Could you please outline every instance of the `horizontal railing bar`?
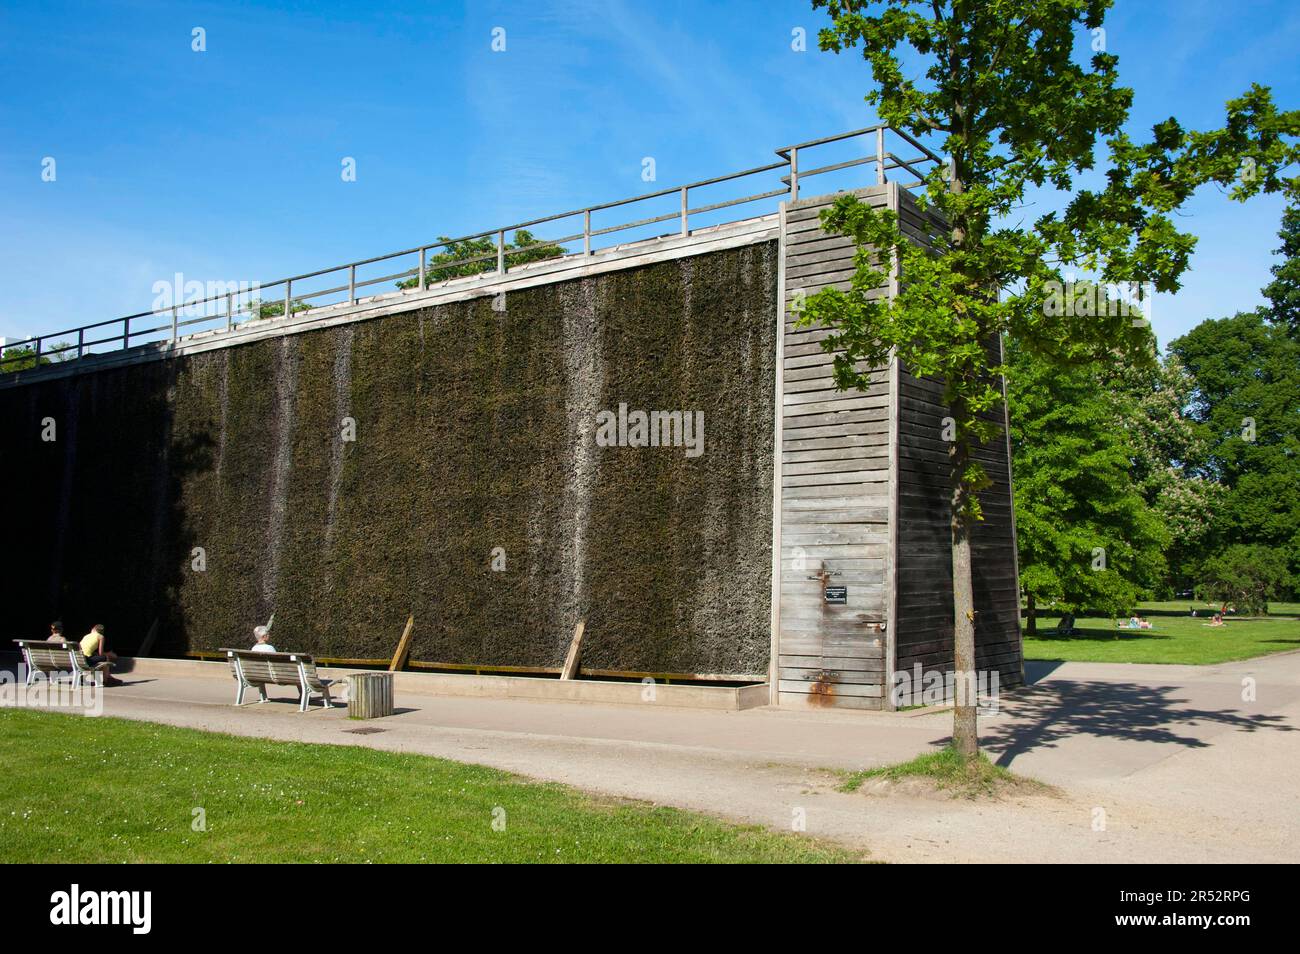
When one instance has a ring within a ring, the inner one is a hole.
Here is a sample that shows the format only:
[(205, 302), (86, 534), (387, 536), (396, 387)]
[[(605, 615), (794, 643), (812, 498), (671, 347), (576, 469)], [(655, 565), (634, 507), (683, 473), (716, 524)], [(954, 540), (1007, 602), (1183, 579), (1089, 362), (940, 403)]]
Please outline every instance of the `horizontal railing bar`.
[[(857, 166), (876, 163), (877, 159), (875, 156), (858, 158), (807, 170), (799, 169), (798, 174), (800, 181), (812, 176)], [(789, 183), (789, 176), (780, 178), (782, 182)]]
[(873, 126), (831, 136), (794, 144), (775, 150), (776, 154), (789, 158), (789, 152), (794, 149), (801, 149), (840, 141), (876, 132), (881, 129), (889, 130), (890, 127), (878, 124)]
[(340, 292), (346, 292), (350, 285), (343, 285), (304, 294), (294, 294), (294, 301), (304, 301), (313, 298)]
[(683, 188), (694, 189), (729, 181), (755, 174), (759, 174), (788, 166), (788, 162), (775, 162), (752, 168), (744, 171), (715, 177), (688, 184)]
[(944, 161), (942, 157), (931, 150), (915, 138), (905, 131), (900, 129), (885, 127), (896, 134), (928, 156), (932, 160), (938, 163), (942, 164)]
[(788, 188), (781, 188), (751, 196), (687, 209), (687, 215), (692, 215), (716, 210), (759, 200), (788, 194)]
[(120, 342), (122, 339), (122, 335), (115, 335), (102, 339), (96, 339), (83, 342), (83, 347), (88, 347), (92, 345), (111, 342)]
[[(905, 159), (890, 153), (879, 153), (797, 172), (801, 179), (878, 162), (887, 170), (901, 167), (917, 178), (901, 187), (910, 189), (926, 184), (926, 176), (916, 167), (926, 162), (945, 163), (944, 159), (906, 131), (879, 124), (777, 148), (778, 161), (622, 199), (592, 205), (455, 238), (440, 237), (438, 241), (265, 282), (250, 289), (220, 292), (194, 301), (87, 324), (6, 343), (2, 351), (25, 349), (56, 356), (94, 345), (117, 342), (127, 349), (135, 339), (165, 333), (179, 339), (178, 330), (209, 322), (223, 322), (233, 329), (236, 314), (253, 320), (260, 316), (252, 301), (264, 301), (262, 292), (283, 287), (292, 312), (293, 304), (345, 292), (355, 298), (355, 290), (420, 275), (419, 267), (390, 275), (355, 281), (356, 268), (418, 254), (428, 273), (439, 270), (461, 271), (480, 262), (489, 263), (501, 256), (500, 262), (509, 269), (512, 259), (537, 248), (583, 242), (583, 253), (591, 253), (591, 238), (681, 219), (683, 235), (688, 227), (689, 217), (789, 194), (790, 189), (778, 189), (687, 208), (688, 191), (792, 167), (794, 151), (890, 131), (920, 151), (922, 157)], [(595, 229), (590, 228), (591, 213), (681, 194), (681, 207), (665, 214)], [(583, 215), (585, 230), (561, 238), (541, 239), (505, 251), (499, 245), (506, 234)], [(482, 255), (436, 263), (428, 260), (455, 245), (490, 238), (498, 247)], [(352, 279), (348, 284), (292, 296), (292, 284), (346, 270)], [(175, 312), (207, 305), (215, 305), (213, 314), (177, 321)], [(166, 315), (171, 319), (165, 324), (143, 330), (130, 327), (133, 320)], [(121, 325), (121, 332), (101, 339), (85, 340), (86, 332)], [(482, 272), (425, 282), (437, 284), (492, 271), (486, 266)], [(248, 307), (238, 307), (235, 302), (247, 296)], [(78, 343), (57, 346), (75, 335)], [(788, 185), (792, 178), (786, 175), (779, 180)]]
[[(164, 331), (170, 332), (172, 326), (170, 321), (166, 323), (153, 328), (139, 330), (135, 329), (130, 330), (129, 337), (133, 339)], [(116, 336), (120, 338), (123, 336)]]
[(378, 277), (364, 281), (358, 281), (355, 286), (357, 288), (365, 287), (369, 285), (390, 282), (399, 279), (413, 276), (418, 274), (418, 269), (413, 268), (406, 271)]
[(907, 161), (888, 153), (889, 158), (893, 159), (894, 162), (886, 165), (886, 169), (901, 168), (906, 170), (923, 182), (925, 181), (925, 175), (911, 164), (911, 162), (924, 161), (929, 161), (924, 159), (918, 160)]
[(671, 220), (678, 220), (680, 216), (680, 209), (673, 212), (658, 216), (637, 221), (628, 224), (612, 226), (601, 229), (592, 229), (590, 235), (594, 236), (618, 232)]

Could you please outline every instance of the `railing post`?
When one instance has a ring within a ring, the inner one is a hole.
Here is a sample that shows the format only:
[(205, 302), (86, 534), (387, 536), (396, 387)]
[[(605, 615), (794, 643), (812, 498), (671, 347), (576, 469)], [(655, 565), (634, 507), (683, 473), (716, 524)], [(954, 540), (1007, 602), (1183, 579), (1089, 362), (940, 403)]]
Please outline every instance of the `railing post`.
[(884, 163), (885, 159), (884, 136), (884, 126), (877, 128), (876, 144), (877, 162), (877, 185), (883, 185), (886, 181), (886, 175)]
[(82, 358), (84, 353), (84, 334), (85, 330), (84, 327), (78, 329), (78, 356), (77, 354), (78, 359)]
[(349, 278), (348, 297), (349, 305), (356, 305), (356, 264), (349, 265)]
[(689, 235), (688, 222), (688, 187), (683, 186), (680, 191), (680, 235), (685, 236)]
[(123, 348), (125, 349), (129, 348), (130, 328), (129, 329), (131, 319), (128, 317), (123, 319), (124, 328), (123, 333)]
[(797, 147), (792, 147), (790, 151), (790, 202), (798, 201), (798, 165), (797, 158), (798, 152)]
[(418, 286), (420, 291), (425, 290), (426, 276), (426, 248), (421, 248), (419, 252), (419, 273)]
[(497, 270), (498, 274), (504, 274), (506, 270), (504, 249), (505, 245), (504, 230), (498, 230), (497, 239)]
[(35, 367), (39, 368), (42, 351), (42, 341), (41, 337), (37, 337), (35, 340), (34, 352), (35, 350)]
[(292, 287), (292, 279), (285, 279), (284, 317), (291, 317)]
[(174, 304), (171, 309), (171, 340), (173, 344), (176, 342), (178, 329), (178, 313), (177, 306)]
[(226, 330), (229, 331), (233, 328), (233, 293), (228, 293), (226, 297)]
[(584, 213), (584, 255), (591, 255), (591, 212), (588, 208)]

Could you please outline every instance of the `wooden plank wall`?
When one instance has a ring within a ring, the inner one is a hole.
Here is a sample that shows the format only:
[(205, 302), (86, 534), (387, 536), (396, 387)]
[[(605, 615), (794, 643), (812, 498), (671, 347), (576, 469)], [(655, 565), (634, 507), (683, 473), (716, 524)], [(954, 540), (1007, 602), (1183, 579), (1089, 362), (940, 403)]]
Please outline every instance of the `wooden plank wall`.
[[(947, 455), (948, 445), (942, 439), (943, 419), (947, 414), (938, 382), (916, 378), (904, 369), (900, 372), (898, 442), (899, 491), (897, 543), (895, 649), (897, 670), (911, 672), (918, 662), (924, 670), (951, 671), (953, 647), (951, 543)], [(976, 615), (976, 664), (978, 669), (997, 669), (1002, 687), (1017, 685), (1023, 680), (1019, 619), (1019, 600), (1008, 447), (1003, 436), (976, 452), (994, 483), (980, 495), (985, 518), (977, 527), (972, 540), (972, 568)], [(899, 211), (904, 227), (917, 241), (926, 242), (923, 216), (909, 193), (899, 191)], [(1004, 427), (1004, 411), (999, 409), (989, 417)]]
[[(889, 596), (886, 583), (890, 556), (890, 372), (878, 370), (867, 393), (836, 391), (832, 378), (832, 357), (819, 344), (829, 333), (818, 329), (797, 329), (787, 309), (784, 327), (782, 381), (780, 545), (781, 566), (776, 655), (777, 700), (780, 705), (882, 709), (887, 655), (882, 624), (887, 619)], [(819, 213), (836, 197), (822, 196), (789, 204), (783, 213), (781, 234), (786, 303), (829, 286), (847, 289), (854, 269), (852, 241), (820, 232)], [(847, 605), (827, 605), (822, 597), (824, 585), (847, 587)], [(858, 196), (878, 207), (890, 202), (888, 186), (859, 191)]]

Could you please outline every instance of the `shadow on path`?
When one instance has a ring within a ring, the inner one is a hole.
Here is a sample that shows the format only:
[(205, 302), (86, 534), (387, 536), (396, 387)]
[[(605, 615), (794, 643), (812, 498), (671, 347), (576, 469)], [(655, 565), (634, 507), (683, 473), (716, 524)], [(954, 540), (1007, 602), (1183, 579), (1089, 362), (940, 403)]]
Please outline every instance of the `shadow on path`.
[(1039, 748), (1054, 748), (1059, 740), (1086, 735), (1108, 739), (1175, 744), (1189, 749), (1208, 747), (1209, 743), (1185, 731), (1189, 728), (1208, 725), (1249, 732), (1264, 728), (1294, 732), (1283, 716), (1247, 713), (1231, 709), (1210, 709), (1187, 707), (1188, 699), (1177, 696), (1188, 687), (1064, 680), (1029, 686), (1015, 693), (1007, 705), (1011, 719), (995, 724), (981, 734), (981, 743), (1006, 768), (1019, 756)]

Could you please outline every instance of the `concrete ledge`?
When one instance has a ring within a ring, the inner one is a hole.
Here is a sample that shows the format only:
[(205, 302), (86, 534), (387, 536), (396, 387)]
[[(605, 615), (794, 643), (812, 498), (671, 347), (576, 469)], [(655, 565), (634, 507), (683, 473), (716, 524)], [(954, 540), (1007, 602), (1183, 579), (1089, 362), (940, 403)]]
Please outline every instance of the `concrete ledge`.
[[(739, 711), (769, 704), (769, 687), (764, 683), (742, 686), (663, 684), (646, 685), (639, 682), (619, 682), (582, 679), (564, 681), (552, 678), (463, 674), (400, 672), (394, 674), (394, 691), (415, 694), (502, 699), (512, 699)], [(121, 658), (116, 672), (121, 675), (197, 678), (232, 679), (228, 664), (224, 661), (136, 658)], [(344, 678), (350, 673), (364, 670), (322, 667), (320, 672), (328, 678)], [(652, 687), (654, 699), (647, 697)]]

